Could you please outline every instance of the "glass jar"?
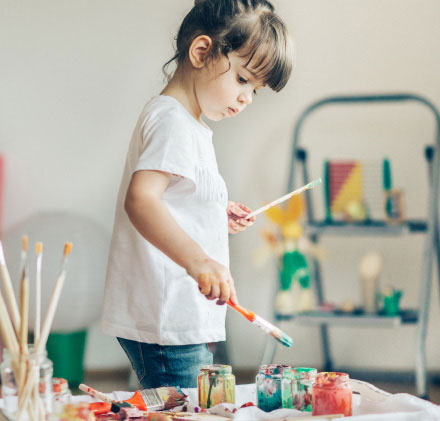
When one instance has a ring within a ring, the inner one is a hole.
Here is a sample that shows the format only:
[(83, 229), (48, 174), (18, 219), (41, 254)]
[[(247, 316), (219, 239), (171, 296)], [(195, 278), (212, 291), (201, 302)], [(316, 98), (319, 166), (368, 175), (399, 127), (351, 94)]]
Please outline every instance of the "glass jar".
[[(96, 419), (92, 411), (89, 407), (89, 403), (84, 403), (79, 402), (73, 403), (66, 403), (56, 402), (55, 407), (54, 413), (50, 414), (49, 421), (88, 421)], [(105, 419), (121, 419), (119, 418), (110, 417), (112, 418), (102, 418)]]
[[(26, 378), (31, 372), (28, 368), (38, 367), (36, 374), (38, 377), (38, 387), (34, 387), (30, 394), (31, 396), (30, 403), (27, 408), (32, 411), (32, 415), (31, 419), (44, 419), (42, 413), (51, 414), (53, 407), (53, 388), (52, 384), (53, 368), (52, 362), (48, 359), (46, 350), (40, 353), (36, 353), (33, 345), (29, 345), (29, 353), (24, 365), (27, 369)], [(19, 364), (18, 360), (12, 360), (8, 350), (4, 348), (3, 353), (3, 360), (0, 366), (0, 370), (2, 383), (2, 395), (5, 412), (10, 416), (15, 416), (17, 412), (18, 398), (18, 390), (16, 380), (16, 375), (19, 368)]]
[(72, 394), (69, 388), (68, 382), (66, 379), (60, 378), (53, 378), (53, 387), (54, 397), (55, 401), (65, 403), (69, 403), (71, 399), (72, 395)]
[(200, 367), (200, 373), (198, 377), (198, 392), (199, 406), (206, 409), (221, 403), (235, 403), (235, 377), (232, 373), (232, 369), (230, 365), (213, 364)]
[(352, 389), (349, 382), (349, 375), (345, 373), (335, 372), (323, 372), (318, 374), (312, 388), (312, 415), (318, 415), (341, 414), (345, 416), (352, 416)]
[(301, 411), (312, 412), (312, 384), (314, 383), (317, 373), (317, 369), (313, 368), (303, 367), (295, 367), (294, 370), (294, 375), (296, 382), (296, 387), (294, 388), (296, 391), (296, 395), (294, 400), (296, 409)]
[(259, 408), (267, 412), (281, 408), (294, 408), (295, 385), (294, 380), (294, 371), (292, 367), (288, 365), (269, 364), (271, 365), (263, 365), (259, 367), (259, 371), (256, 377), (257, 403)]

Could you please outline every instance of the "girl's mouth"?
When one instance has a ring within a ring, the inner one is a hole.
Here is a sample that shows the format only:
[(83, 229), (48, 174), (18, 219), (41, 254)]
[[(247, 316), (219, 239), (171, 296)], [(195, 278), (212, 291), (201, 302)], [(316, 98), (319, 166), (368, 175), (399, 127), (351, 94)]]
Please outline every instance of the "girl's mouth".
[(234, 108), (228, 107), (228, 115), (231, 117), (238, 113), (239, 111), (238, 109)]

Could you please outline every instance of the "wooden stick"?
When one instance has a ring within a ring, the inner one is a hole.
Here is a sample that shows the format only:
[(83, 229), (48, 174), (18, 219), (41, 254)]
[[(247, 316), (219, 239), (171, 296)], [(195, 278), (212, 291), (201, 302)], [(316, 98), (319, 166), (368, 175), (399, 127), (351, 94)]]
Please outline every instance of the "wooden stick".
[(245, 219), (248, 219), (253, 217), (280, 203), (284, 202), (286, 200), (295, 195), (297, 195), (305, 191), (313, 188), (321, 184), (322, 182), (321, 178), (318, 179), (313, 181), (304, 186), (289, 193), (281, 197), (254, 211), (246, 215)]
[(37, 344), (40, 336), (41, 311), (41, 269), (43, 252), (43, 245), (40, 241), (36, 245), (36, 252), (37, 256), (36, 263), (36, 272), (35, 295), (35, 317), (34, 338), (34, 344)]
[(32, 390), (35, 383), (36, 374), (37, 374), (38, 367), (35, 366), (31, 361), (28, 374), (21, 394), (19, 395), (18, 404), (17, 420), (20, 420), (26, 407), (28, 407), (28, 401), (31, 395)]
[(29, 281), (27, 277), (26, 270), (26, 264), (23, 268), (21, 283), (20, 288), (20, 315), (21, 321), (20, 325), (19, 344), (20, 356), (19, 360), (18, 385), (18, 389), (21, 390), (26, 376), (26, 365), (28, 358), (28, 326), (29, 302)]
[(55, 286), (53, 290), (43, 323), (39, 340), (36, 347), (36, 352), (41, 353), (45, 347), (58, 303), (63, 286), (66, 277), (67, 271), (67, 264), (68, 260), (67, 257), (71, 251), (72, 247), (72, 243), (66, 243), (64, 247), (64, 252), (62, 264)]
[(19, 311), (17, 303), (13, 289), (10, 276), (7, 268), (2, 244), (0, 240), (0, 269), (3, 281), (3, 285), (6, 296), (5, 295), (6, 302), (10, 312), (15, 331), (18, 335), (20, 324), (20, 318)]
[(20, 277), (25, 269), (27, 261), (28, 238), (26, 235), (25, 235), (23, 235), (22, 238), (22, 246), (20, 264)]
[(9, 352), (12, 360), (17, 360), (19, 352), (19, 348), (17, 338), (5, 303), (2, 295), (0, 290), (0, 328), (1, 332), (5, 345)]
[(103, 401), (109, 403), (113, 403), (113, 400), (103, 393), (96, 390), (84, 384), (79, 384), (79, 389), (84, 392), (95, 398)]

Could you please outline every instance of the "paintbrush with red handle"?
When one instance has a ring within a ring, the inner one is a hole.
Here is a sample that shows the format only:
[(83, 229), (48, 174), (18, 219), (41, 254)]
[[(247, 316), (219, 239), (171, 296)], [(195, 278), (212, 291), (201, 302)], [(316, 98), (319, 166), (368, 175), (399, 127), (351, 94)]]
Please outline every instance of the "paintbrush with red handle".
[(286, 347), (290, 347), (294, 344), (292, 338), (282, 331), (277, 327), (267, 321), (260, 316), (249, 310), (245, 308), (240, 305), (232, 303), (232, 301), (228, 300), (227, 304), (238, 312), (242, 315), (248, 320), (260, 328), (265, 332), (269, 334)]

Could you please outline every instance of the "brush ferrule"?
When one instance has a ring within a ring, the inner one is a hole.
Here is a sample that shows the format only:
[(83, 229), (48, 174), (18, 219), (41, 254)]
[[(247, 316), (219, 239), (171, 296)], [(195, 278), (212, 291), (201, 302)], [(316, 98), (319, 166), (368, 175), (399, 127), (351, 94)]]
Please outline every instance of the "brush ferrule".
[(273, 325), (261, 317), (257, 315), (255, 315), (255, 319), (254, 319), (253, 323), (259, 327), (264, 331), (267, 333), (271, 333), (273, 330), (278, 329)]
[(149, 411), (159, 410), (163, 410), (165, 407), (164, 402), (162, 398), (156, 389), (144, 389), (146, 390), (141, 390), (140, 393), (143, 399), (148, 410)]

